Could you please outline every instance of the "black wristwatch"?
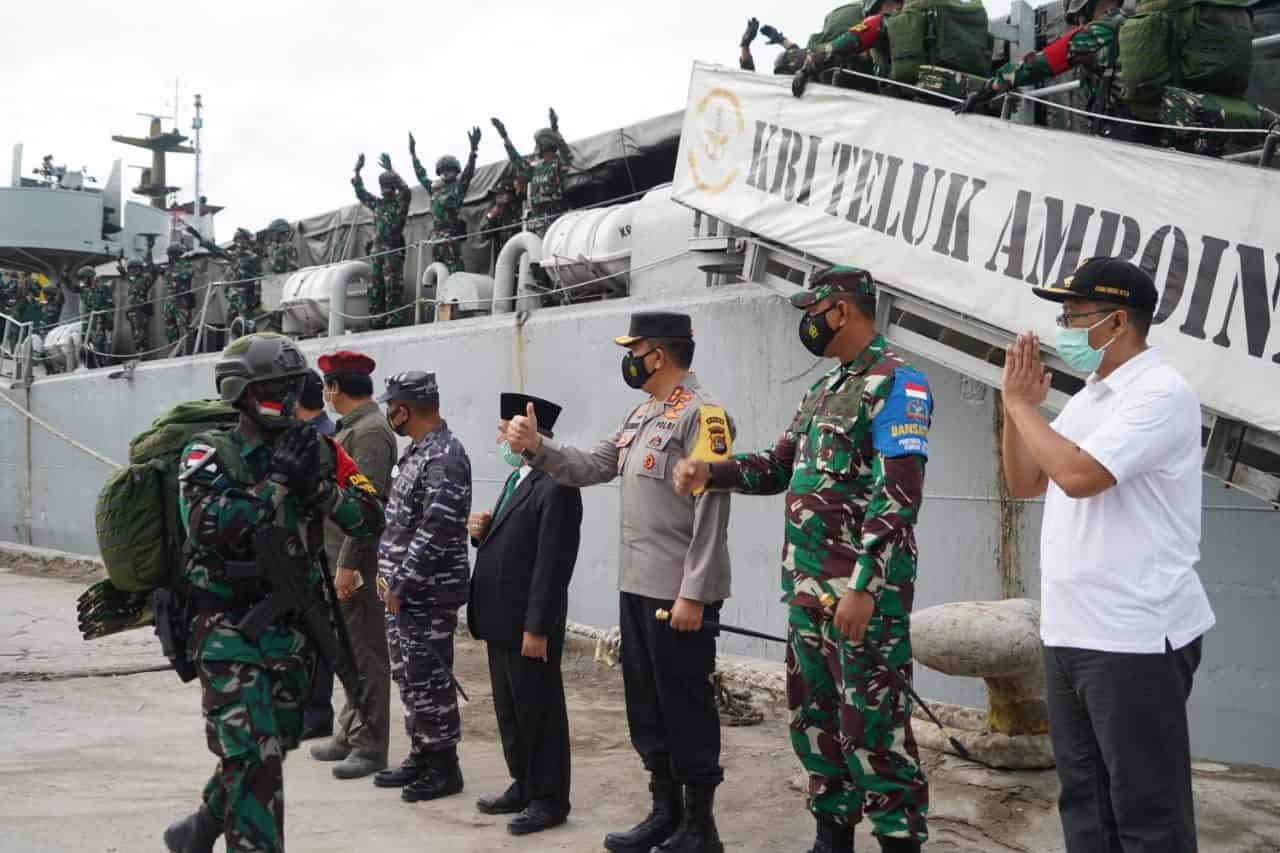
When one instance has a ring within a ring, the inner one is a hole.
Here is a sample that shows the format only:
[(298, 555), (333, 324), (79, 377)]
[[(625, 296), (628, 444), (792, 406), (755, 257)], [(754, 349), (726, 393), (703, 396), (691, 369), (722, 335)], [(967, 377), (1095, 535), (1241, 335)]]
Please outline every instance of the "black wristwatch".
[(536, 459), (536, 454), (531, 450), (525, 447), (520, 453), (521, 457), (527, 461), (531, 463)]

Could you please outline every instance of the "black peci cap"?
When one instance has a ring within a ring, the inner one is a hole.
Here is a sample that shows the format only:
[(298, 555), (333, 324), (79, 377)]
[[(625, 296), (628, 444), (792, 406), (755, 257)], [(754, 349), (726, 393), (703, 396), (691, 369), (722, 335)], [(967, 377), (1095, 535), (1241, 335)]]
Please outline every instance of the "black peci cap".
[(1158, 302), (1158, 293), (1152, 277), (1139, 267), (1127, 261), (1112, 257), (1098, 257), (1087, 260), (1071, 274), (1056, 285), (1032, 288), (1036, 295), (1047, 300), (1059, 302), (1074, 298), (1106, 302), (1135, 309), (1147, 313), (1154, 313)]
[(692, 338), (691, 318), (687, 314), (668, 312), (636, 312), (631, 315), (629, 334), (615, 338), (615, 343), (621, 346), (629, 346), (637, 341), (647, 338)]
[(534, 410), (538, 423), (538, 432), (546, 437), (553, 437), (553, 428), (562, 410), (561, 406), (544, 399), (519, 393), (500, 393), (500, 419), (510, 421), (515, 415), (525, 415), (529, 403), (534, 404)]

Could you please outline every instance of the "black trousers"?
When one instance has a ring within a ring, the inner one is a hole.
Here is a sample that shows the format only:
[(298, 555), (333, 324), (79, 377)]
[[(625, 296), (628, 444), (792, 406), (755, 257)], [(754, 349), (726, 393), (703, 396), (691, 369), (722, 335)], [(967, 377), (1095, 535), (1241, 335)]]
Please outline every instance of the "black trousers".
[[(656, 609), (671, 609), (673, 601), (650, 598), (623, 592), (620, 603), (620, 623), (626, 712), (632, 743), (650, 772), (670, 772), (681, 785), (717, 786), (722, 780), (720, 728), (711, 680), (716, 656), (715, 638), (709, 631), (679, 632), (654, 617)], [(718, 620), (721, 602), (706, 604), (703, 618)]]
[(563, 627), (549, 637), (547, 662), (523, 657), (520, 648), (488, 643), (488, 661), (499, 733), (508, 770), (526, 800), (543, 802), (567, 814), (570, 808), (570, 751), (568, 718), (561, 669), (563, 645)]
[(1109, 653), (1075, 648), (1045, 647), (1051, 741), (1061, 785), (1059, 808), (1068, 853), (1193, 853), (1197, 851), (1186, 704), (1201, 655), (1202, 637), (1182, 648), (1158, 654)]
[(334, 682), (334, 674), (326, 662), (317, 656), (316, 665), (310, 693), (304, 711), (304, 726), (308, 729), (320, 728), (325, 729), (332, 727), (334, 720), (332, 701)]

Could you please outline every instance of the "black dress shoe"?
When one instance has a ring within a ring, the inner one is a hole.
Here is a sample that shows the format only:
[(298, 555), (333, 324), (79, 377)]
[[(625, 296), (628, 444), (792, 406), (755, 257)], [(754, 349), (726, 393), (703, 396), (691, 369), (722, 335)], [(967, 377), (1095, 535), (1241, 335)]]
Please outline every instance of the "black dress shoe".
[(523, 811), (529, 803), (521, 794), (518, 783), (513, 782), (503, 794), (493, 797), (483, 797), (477, 800), (477, 810), (481, 813), (489, 815), (518, 814)]
[(563, 824), (567, 819), (568, 810), (556, 807), (546, 803), (533, 802), (508, 823), (508, 833), (518, 836), (539, 832)]

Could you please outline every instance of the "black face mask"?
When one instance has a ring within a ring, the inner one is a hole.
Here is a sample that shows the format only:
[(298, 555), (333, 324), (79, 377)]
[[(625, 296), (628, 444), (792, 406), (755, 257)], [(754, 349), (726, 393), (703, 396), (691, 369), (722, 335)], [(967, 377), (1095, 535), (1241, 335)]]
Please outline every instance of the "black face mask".
[(818, 357), (824, 357), (826, 349), (839, 331), (831, 327), (827, 320), (827, 315), (832, 308), (817, 315), (802, 314), (799, 329), (799, 336), (802, 343), (809, 352)]
[(645, 358), (656, 350), (652, 349), (638, 356), (632, 353), (628, 353), (622, 358), (621, 367), (624, 382), (633, 389), (641, 389), (653, 375), (653, 371), (646, 368)]
[(396, 410), (388, 407), (385, 416), (386, 421), (389, 427), (399, 436), (404, 436), (408, 421), (407, 411), (403, 420), (398, 420)]
[(264, 433), (273, 434), (282, 432), (300, 423), (296, 416), (296, 405), (301, 393), (302, 381), (299, 377), (263, 382), (254, 384), (242, 402), (241, 409)]

